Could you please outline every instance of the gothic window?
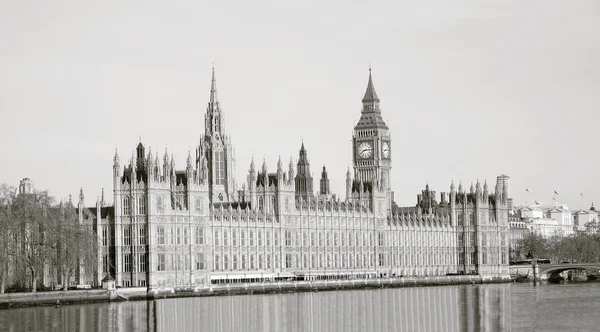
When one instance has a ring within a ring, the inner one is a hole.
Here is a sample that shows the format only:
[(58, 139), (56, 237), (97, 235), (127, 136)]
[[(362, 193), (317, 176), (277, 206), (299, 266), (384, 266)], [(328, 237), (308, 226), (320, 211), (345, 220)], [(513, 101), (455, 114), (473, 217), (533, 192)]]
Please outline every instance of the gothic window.
[(102, 240), (103, 246), (108, 246), (108, 231), (107, 226), (102, 226)]
[(238, 268), (238, 257), (239, 256), (235, 255), (233, 257), (233, 265), (232, 269), (235, 270), (239, 269)]
[(244, 246), (246, 245), (246, 235), (245, 231), (242, 230), (241, 233), (241, 245)]
[(199, 270), (204, 270), (204, 253), (197, 253), (196, 256), (196, 269)]
[(204, 232), (203, 228), (198, 226), (197, 228), (196, 226), (196, 244), (199, 245), (203, 245), (204, 243)]
[(140, 196), (138, 199), (138, 213), (144, 215), (142, 214), (146, 214), (146, 209), (145, 198), (144, 196)]
[(214, 155), (215, 157), (215, 184), (218, 185), (224, 185), (225, 183), (225, 172), (224, 155), (224, 151), (220, 150), (222, 151), (215, 151)]
[(131, 272), (131, 255), (129, 254), (125, 254), (123, 258), (124, 258), (123, 263), (123, 272)]
[(164, 245), (165, 243), (165, 230), (163, 226), (158, 226), (157, 230), (158, 244), (160, 245)]
[(247, 255), (243, 254), (241, 256), (241, 269), (244, 270), (246, 269), (246, 256)]
[(157, 199), (157, 210), (160, 212), (164, 212), (164, 201), (162, 196), (158, 196)]
[(219, 234), (218, 230), (215, 230), (214, 233), (214, 245), (217, 246), (219, 245)]
[[(233, 246), (237, 246), (237, 231), (233, 230), (231, 236), (232, 234), (232, 244)], [(236, 267), (233, 268), (236, 269)]]
[(286, 268), (292, 268), (292, 255), (290, 254), (286, 254), (286, 258), (285, 265)]
[(202, 211), (201, 200), (198, 196), (195, 201), (196, 212), (200, 213)]
[(183, 235), (184, 243), (182, 244), (187, 245), (188, 243), (188, 230), (189, 229), (185, 228), (183, 230)]
[(228, 270), (229, 268), (229, 258), (227, 254), (225, 254), (224, 257), (224, 262), (223, 267), (224, 265), (224, 270)]
[(251, 254), (250, 257), (250, 269), (253, 270), (255, 269), (255, 258), (254, 254)]
[(146, 272), (146, 267), (147, 255), (144, 253), (139, 255), (138, 266), (138, 271), (141, 272)]
[(142, 245), (146, 245), (146, 227), (145, 225), (141, 225), (139, 229), (139, 244)]
[(131, 203), (130, 198), (129, 196), (125, 196), (123, 199), (123, 214), (126, 215), (130, 215), (131, 213)]
[(214, 258), (214, 269), (215, 271), (219, 271), (220, 269), (219, 261), (220, 259), (219, 255), (215, 255)]
[(176, 235), (177, 237), (176, 244), (179, 245), (181, 244), (181, 229), (178, 227), (176, 230)]
[(124, 235), (123, 237), (124, 239), (124, 245), (126, 246), (130, 246), (131, 244), (131, 229), (130, 225), (126, 225), (122, 226), (124, 227), (123, 231)]
[(158, 261), (157, 267), (157, 271), (165, 271), (165, 254), (158, 254), (158, 258), (157, 263)]

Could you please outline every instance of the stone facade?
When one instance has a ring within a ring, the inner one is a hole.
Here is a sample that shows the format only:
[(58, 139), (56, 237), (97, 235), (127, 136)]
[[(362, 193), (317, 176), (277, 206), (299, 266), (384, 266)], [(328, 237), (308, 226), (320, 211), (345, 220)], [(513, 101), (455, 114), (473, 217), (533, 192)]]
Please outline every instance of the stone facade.
[[(232, 143), (224, 130), (223, 115), (216, 95), (216, 83), (213, 70), (210, 98), (205, 118), (205, 132), (196, 151), (196, 159), (189, 154), (185, 169), (178, 171), (166, 150), (162, 160), (140, 143), (123, 168), (116, 152), (113, 169), (114, 205), (95, 218), (100, 244), (98, 281), (110, 272), (120, 287), (146, 286), (149, 290), (206, 285), (212, 283), (291, 279), (322, 279), (424, 275), (469, 274), (508, 277), (508, 199), (506, 186), (497, 183), (496, 193), (488, 193), (488, 185), (478, 183), (468, 192), (451, 184), (449, 196), (442, 192), (440, 203), (428, 186), (418, 197), (417, 205), (403, 208), (396, 206), (391, 189), (391, 134), (382, 117), (370, 72), (360, 119), (354, 129), (353, 174), (349, 169), (346, 175), (346, 197), (342, 200), (330, 194), (326, 169), (322, 172), (319, 194), (315, 196), (306, 149), (301, 145), (296, 175), (292, 159), (285, 170), (280, 158), (274, 171), (269, 172), (264, 160), (259, 170), (252, 160), (243, 188), (239, 191), (233, 176), (235, 167)], [(103, 211), (99, 204), (94, 211)]]

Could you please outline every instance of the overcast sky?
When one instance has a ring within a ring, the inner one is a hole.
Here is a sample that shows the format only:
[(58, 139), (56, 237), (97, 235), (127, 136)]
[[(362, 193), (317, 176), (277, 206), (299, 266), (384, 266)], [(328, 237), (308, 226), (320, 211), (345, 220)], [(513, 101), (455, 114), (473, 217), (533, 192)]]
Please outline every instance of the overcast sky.
[(499, 173), (511, 176), (511, 192), (517, 204), (552, 201), (554, 189), (560, 194), (555, 199), (574, 208), (588, 208), (594, 199), (600, 204), (598, 161), (600, 86), (600, 2), (596, 0), (392, 1), (367, 2), (331, 1), (45, 1), (0, 0), (0, 153), (2, 161), (0, 180), (16, 186), (22, 177), (31, 177), (37, 189), (46, 189), (59, 198), (75, 197), (83, 186), (87, 205), (93, 204), (103, 188), (112, 203), (112, 162), (116, 147), (123, 163), (128, 160), (140, 138), (155, 151), (174, 153), (177, 168), (184, 169), (188, 150), (194, 150), (204, 129), (204, 115), (209, 96), (211, 66), (215, 64), (219, 97), (224, 113), (225, 126), (235, 146), (237, 183), (245, 182), (252, 156), (260, 166), (264, 157), (270, 170), (274, 171), (280, 154), (286, 166), (291, 155), (296, 162), (302, 139), (307, 149), (317, 190), (321, 167), (326, 164), (333, 191), (344, 197), (346, 168), (352, 164), (351, 133), (360, 116), (361, 100), (367, 84), (369, 62), (385, 119), (392, 132), (392, 185), (398, 205), (412, 205), (427, 182), (433, 190), (448, 192), (451, 180), (470, 186), (471, 181), (486, 179), (492, 188)]

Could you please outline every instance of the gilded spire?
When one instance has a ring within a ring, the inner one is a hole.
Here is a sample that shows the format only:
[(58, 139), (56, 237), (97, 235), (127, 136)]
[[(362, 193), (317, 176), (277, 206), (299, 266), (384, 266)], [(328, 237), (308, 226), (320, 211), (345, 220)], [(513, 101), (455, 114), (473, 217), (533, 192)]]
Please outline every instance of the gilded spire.
[(371, 102), (376, 101), (374, 102), (379, 102), (379, 99), (375, 90), (374, 85), (372, 79), (371, 69), (369, 66), (369, 78), (367, 88), (364, 96), (362, 101), (365, 102)]

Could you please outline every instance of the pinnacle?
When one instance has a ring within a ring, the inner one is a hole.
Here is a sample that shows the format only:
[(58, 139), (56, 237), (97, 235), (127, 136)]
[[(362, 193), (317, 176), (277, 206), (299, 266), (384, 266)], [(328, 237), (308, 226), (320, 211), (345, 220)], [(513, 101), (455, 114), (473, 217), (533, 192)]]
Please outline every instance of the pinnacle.
[(379, 102), (379, 99), (375, 90), (374, 85), (372, 79), (371, 68), (369, 68), (369, 78), (367, 88), (364, 96), (362, 101), (365, 102), (375, 101)]

